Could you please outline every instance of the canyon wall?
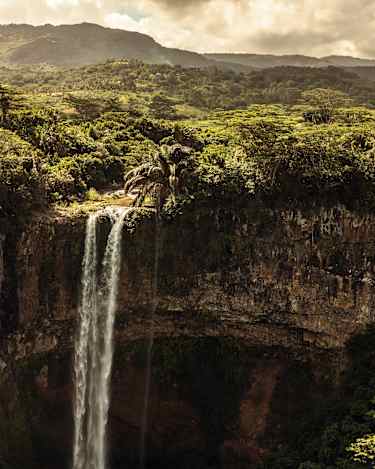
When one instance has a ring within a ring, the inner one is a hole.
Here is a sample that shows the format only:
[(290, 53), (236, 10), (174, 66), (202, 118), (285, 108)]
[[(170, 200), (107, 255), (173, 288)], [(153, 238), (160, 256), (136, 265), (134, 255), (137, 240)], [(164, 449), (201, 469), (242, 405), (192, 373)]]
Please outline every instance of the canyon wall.
[[(109, 427), (110, 433), (110, 456), (113, 464), (137, 462), (144, 391), (147, 344), (152, 330), (155, 339), (149, 425), (147, 436), (148, 459), (153, 467), (174, 467), (176, 459), (186, 461), (186, 467), (205, 467), (218, 461), (227, 468), (255, 463), (274, 447), (285, 444), (292, 437), (298, 420), (307, 413), (318, 412), (322, 399), (338, 391), (342, 371), (347, 365), (346, 342), (375, 320), (374, 295), (375, 216), (368, 213), (354, 213), (340, 207), (305, 209), (276, 209), (255, 203), (251, 205), (191, 210), (171, 221), (164, 221), (157, 225), (153, 215), (131, 214), (124, 238), (119, 310), (116, 321), (116, 348)], [(72, 431), (71, 397), (72, 393), (71, 362), (79, 297), (86, 215), (58, 212), (33, 216), (24, 226), (3, 225), (0, 241), (0, 465), (39, 467), (65, 467), (69, 465)], [(98, 238), (105, 240), (109, 222), (103, 217)]]

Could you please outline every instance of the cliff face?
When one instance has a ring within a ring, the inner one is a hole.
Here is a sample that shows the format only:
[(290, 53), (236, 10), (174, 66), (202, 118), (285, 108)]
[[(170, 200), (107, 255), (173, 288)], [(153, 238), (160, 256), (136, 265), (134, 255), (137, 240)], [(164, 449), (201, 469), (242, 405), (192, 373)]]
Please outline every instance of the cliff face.
[[(373, 215), (351, 213), (341, 207), (306, 211), (269, 209), (261, 205), (232, 209), (204, 209), (157, 226), (151, 217), (124, 234), (123, 259), (118, 315), (116, 322), (116, 350), (109, 426), (112, 463), (137, 461), (143, 403), (147, 345), (151, 330), (155, 337), (147, 446), (150, 463), (165, 467), (179, 458), (198, 467), (220, 459), (225, 467), (257, 461), (269, 450), (292, 437), (296, 421), (320, 405), (320, 398), (334, 392), (346, 363), (345, 344), (348, 339), (374, 321), (374, 266), (375, 225)], [(71, 399), (72, 392), (71, 361), (78, 304), (86, 217), (52, 214), (34, 217), (22, 230), (10, 227), (0, 235), (0, 345), (0, 461), (48, 467), (51, 461), (60, 461), (62, 468), (69, 462), (72, 432)], [(108, 227), (104, 219), (99, 231), (103, 239)], [(150, 314), (158, 299), (155, 315)]]

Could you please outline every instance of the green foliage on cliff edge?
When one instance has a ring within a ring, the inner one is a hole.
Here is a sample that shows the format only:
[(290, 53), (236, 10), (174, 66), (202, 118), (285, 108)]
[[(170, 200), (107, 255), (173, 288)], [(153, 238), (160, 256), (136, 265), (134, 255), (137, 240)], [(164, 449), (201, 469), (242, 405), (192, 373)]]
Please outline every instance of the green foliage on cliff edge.
[(0, 218), (9, 215), (16, 214), (20, 207), (28, 211), (41, 205), (45, 199), (45, 186), (42, 173), (42, 158), (40, 153), (31, 145), (27, 143), (14, 134), (8, 131), (0, 129)]
[[(100, 190), (122, 187), (125, 172), (151, 159), (164, 146), (179, 144), (190, 148), (184, 195), (177, 198), (177, 203), (165, 204), (165, 214), (172, 217), (184, 210), (193, 202), (213, 200), (222, 202), (256, 198), (280, 203), (309, 202), (317, 199), (348, 204), (355, 207), (375, 207), (375, 112), (364, 107), (338, 108), (345, 100), (331, 106), (329, 123), (310, 122), (305, 113), (314, 111), (313, 102), (295, 106), (249, 104), (251, 100), (240, 105), (236, 100), (235, 84), (240, 85), (256, 78), (210, 70), (203, 71), (202, 80), (212, 92), (214, 83), (220, 84), (218, 93), (226, 97), (231, 106), (218, 101), (214, 104), (190, 103), (192, 84), (196, 78), (197, 71), (163, 66), (150, 66), (129, 62), (110, 62), (103, 65), (64, 72), (27, 68), (27, 73), (35, 78), (39, 70), (42, 78), (31, 83), (27, 74), (17, 95), (17, 106), (10, 106), (6, 118), (1, 122), (0, 171), (1, 211), (6, 214), (32, 210), (49, 203), (81, 201), (90, 188)], [(326, 83), (313, 75), (301, 88), (314, 96), (314, 89)], [(4, 81), (15, 82), (16, 72), (2, 69), (0, 75)], [(184, 121), (178, 113), (181, 105), (196, 109)], [(324, 95), (335, 96), (343, 92), (326, 90)], [(223, 92), (224, 83), (233, 87)], [(189, 95), (179, 95), (183, 88)]]

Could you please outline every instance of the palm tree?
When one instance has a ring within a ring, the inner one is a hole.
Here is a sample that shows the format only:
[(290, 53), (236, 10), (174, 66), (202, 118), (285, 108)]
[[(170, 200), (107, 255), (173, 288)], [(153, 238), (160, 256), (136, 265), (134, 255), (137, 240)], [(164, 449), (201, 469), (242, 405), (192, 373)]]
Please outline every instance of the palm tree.
[(187, 157), (191, 151), (190, 148), (179, 145), (174, 145), (170, 147), (164, 145), (160, 151), (155, 154), (147, 161), (128, 172), (125, 176), (125, 190), (127, 193), (137, 191), (137, 195), (134, 202), (136, 206), (142, 205), (147, 197), (154, 199), (158, 212), (163, 206), (169, 196), (175, 204), (177, 195), (185, 190), (184, 178), (187, 172), (189, 161)]

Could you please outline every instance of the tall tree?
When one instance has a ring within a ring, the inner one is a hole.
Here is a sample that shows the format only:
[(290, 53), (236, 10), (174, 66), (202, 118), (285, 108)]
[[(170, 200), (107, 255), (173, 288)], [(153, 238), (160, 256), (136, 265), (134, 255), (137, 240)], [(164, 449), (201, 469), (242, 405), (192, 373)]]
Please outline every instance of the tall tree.
[(302, 93), (301, 98), (302, 104), (309, 104), (312, 110), (304, 114), (305, 120), (317, 123), (328, 123), (333, 120), (337, 109), (341, 107), (346, 107), (352, 104), (352, 99), (346, 94), (341, 91), (327, 88), (316, 88)]
[(169, 97), (162, 93), (158, 93), (151, 99), (150, 106), (150, 111), (153, 117), (160, 119), (172, 119), (176, 117), (176, 111), (174, 105), (174, 103)]
[(185, 179), (188, 169), (190, 148), (179, 145), (174, 145), (170, 147), (166, 146), (162, 147), (160, 151), (153, 155), (149, 160), (130, 171), (125, 176), (125, 192), (137, 191), (137, 195), (134, 204), (138, 206), (142, 205), (147, 197), (151, 197), (154, 201), (158, 210), (161, 209), (169, 197), (174, 203), (177, 195), (186, 190)]
[(101, 107), (96, 97), (88, 96), (81, 96), (70, 94), (64, 98), (68, 104), (71, 105), (82, 118), (87, 120), (94, 119), (100, 116), (101, 111)]

